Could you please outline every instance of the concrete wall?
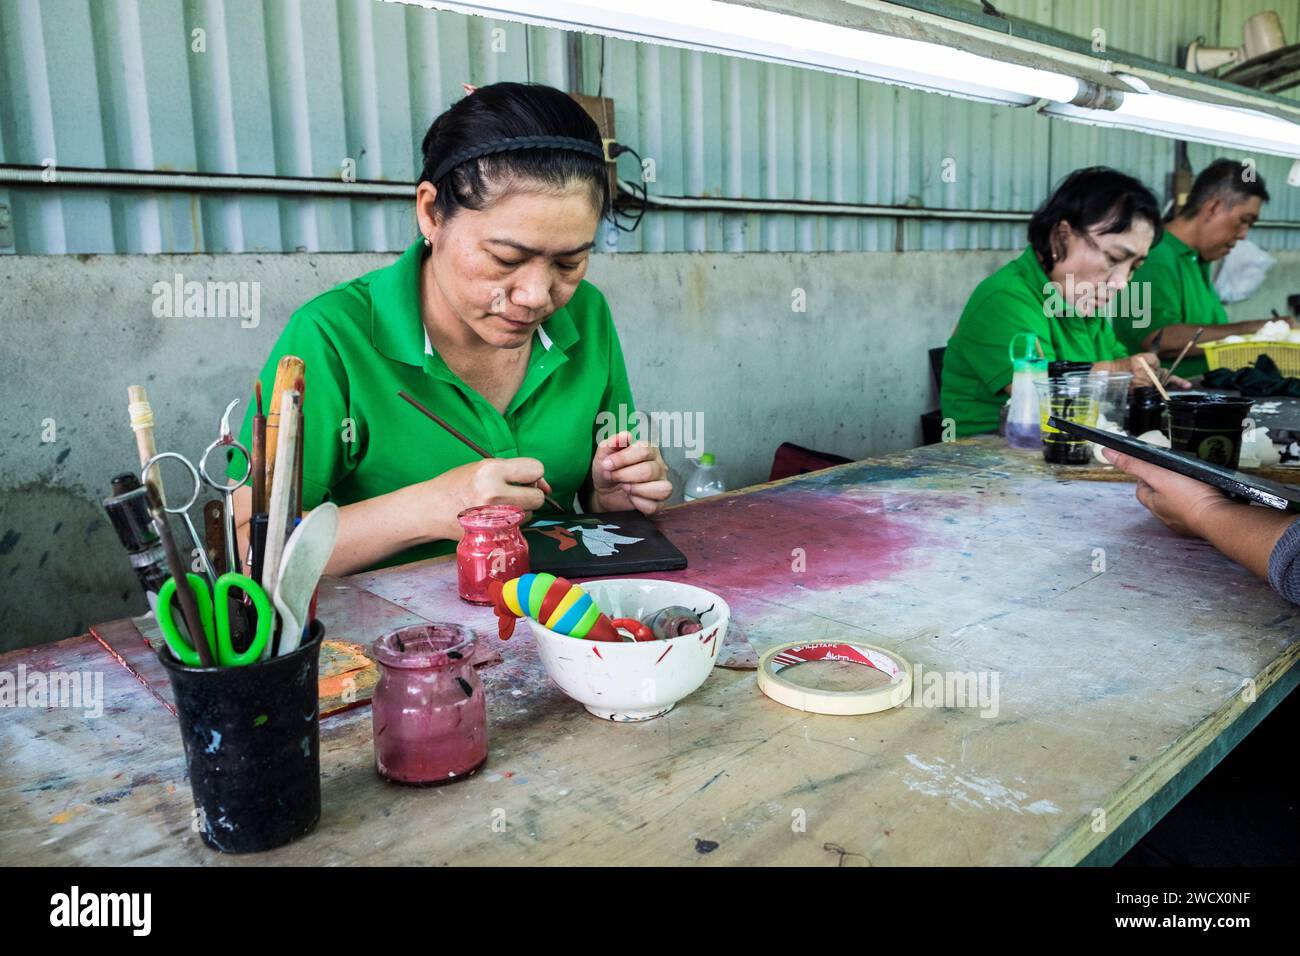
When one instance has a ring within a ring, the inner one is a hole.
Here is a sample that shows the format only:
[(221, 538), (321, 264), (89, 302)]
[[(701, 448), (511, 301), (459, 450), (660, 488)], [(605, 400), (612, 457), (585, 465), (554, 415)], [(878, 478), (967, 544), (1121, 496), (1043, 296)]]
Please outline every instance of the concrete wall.
[[(0, 477), (0, 650), (52, 640), (82, 631), (91, 623), (144, 611), (144, 598), (99, 504), (113, 475), (137, 466), (125, 408), (127, 384), (146, 384), (155, 410), (159, 448), (197, 456), (215, 435), (220, 411), (232, 397), (243, 396), (292, 309), (318, 291), (392, 260), (385, 254), (290, 254), (286, 255), (5, 257), (0, 261), (0, 327), (5, 330), (0, 396), (5, 411)], [(972, 287), (1010, 255), (994, 252), (616, 255), (596, 257), (589, 276), (611, 300), (640, 409), (702, 415), (704, 445), (718, 457), (733, 487), (766, 479), (776, 445), (785, 439), (858, 459), (919, 443), (919, 415), (938, 404), (929, 377), (926, 349), (944, 343)], [(179, 273), (187, 280), (259, 282), (261, 318), (256, 328), (242, 328), (238, 318), (154, 318), (152, 286)], [(1283, 253), (1260, 295), (1232, 311), (1242, 319), (1285, 308), (1285, 294), (1300, 291), (1300, 253)], [(679, 490), (689, 471), (682, 448), (664, 450)], [(806, 292), (806, 312), (791, 310), (796, 288)]]

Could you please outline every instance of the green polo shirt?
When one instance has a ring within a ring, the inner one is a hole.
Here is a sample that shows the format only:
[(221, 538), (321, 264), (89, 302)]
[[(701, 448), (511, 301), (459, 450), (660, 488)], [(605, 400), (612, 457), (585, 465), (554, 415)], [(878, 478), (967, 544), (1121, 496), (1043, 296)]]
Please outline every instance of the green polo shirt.
[[(260, 376), (267, 413), (280, 356), (294, 354), (305, 361), (303, 507), (306, 511), (327, 500), (345, 506), (433, 478), (454, 467), (480, 460), (478, 455), (402, 399), (397, 392), (406, 391), (496, 457), (534, 457), (542, 462), (555, 499), (568, 508), (590, 472), (601, 412), (635, 421), (633, 400), (619, 340), (605, 298), (595, 286), (583, 280), (568, 303), (547, 318), (535, 333), (526, 374), (504, 415), (454, 373), (429, 343), (420, 315), (419, 272), (426, 249), (418, 240), (393, 264), (340, 285), (312, 299), (295, 312), (273, 348)], [(454, 542), (438, 541), (399, 553), (377, 566), (383, 567), (453, 552)], [(241, 442), (250, 445), (251, 407), (241, 428)], [(235, 454), (231, 470), (242, 474), (243, 460)]]
[[(1142, 324), (1142, 318), (1115, 319), (1115, 330), (1119, 339), (1134, 353), (1140, 351), (1142, 340), (1161, 327), (1172, 324), (1219, 325), (1228, 323), (1229, 319), (1210, 277), (1210, 263), (1202, 260), (1197, 252), (1166, 229), (1161, 239), (1151, 250), (1145, 262), (1132, 276), (1132, 284), (1146, 284), (1141, 291), (1130, 290), (1130, 302), (1141, 301), (1148, 306), (1149, 324)], [(1205, 357), (1188, 355), (1179, 366), (1178, 374), (1183, 377), (1203, 374), (1208, 368)], [(1172, 359), (1162, 362), (1168, 367)]]
[(957, 437), (997, 431), (1001, 407), (1009, 400), (1003, 389), (1012, 382), (1013, 370), (1009, 352), (1010, 342), (1019, 333), (1035, 334), (1047, 359), (1086, 362), (1106, 361), (1125, 357), (1128, 353), (1116, 339), (1108, 318), (1076, 316), (1050, 282), (1031, 246), (1018, 257), (981, 282), (970, 297), (944, 353), (941, 399), (943, 417), (955, 420)]

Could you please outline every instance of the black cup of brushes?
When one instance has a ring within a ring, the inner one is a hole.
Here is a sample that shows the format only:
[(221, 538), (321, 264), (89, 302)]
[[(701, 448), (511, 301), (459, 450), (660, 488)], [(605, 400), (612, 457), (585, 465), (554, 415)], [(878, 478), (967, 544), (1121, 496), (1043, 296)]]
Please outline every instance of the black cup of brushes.
[(292, 653), (243, 666), (196, 668), (179, 663), (164, 643), (158, 654), (170, 677), (195, 806), (194, 827), (208, 846), (224, 853), (250, 853), (278, 848), (310, 832), (319, 820), (321, 803), (320, 784), (318, 676), (324, 626), (313, 620), (307, 641)]

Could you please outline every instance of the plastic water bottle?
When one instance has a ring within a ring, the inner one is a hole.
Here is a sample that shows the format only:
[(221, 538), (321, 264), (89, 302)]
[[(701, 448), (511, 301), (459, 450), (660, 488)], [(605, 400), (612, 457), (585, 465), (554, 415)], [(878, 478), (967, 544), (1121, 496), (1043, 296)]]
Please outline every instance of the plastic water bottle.
[(727, 490), (724, 478), (720, 468), (715, 465), (715, 457), (710, 453), (703, 453), (700, 458), (696, 467), (684, 489), (684, 500), (688, 502), (718, 494)]
[[(1009, 355), (1013, 369), (1012, 393), (1006, 423), (1005, 434), (1010, 448), (1025, 450), (1037, 450), (1042, 448), (1042, 436), (1040, 430), (1040, 405), (1035, 383), (1046, 378), (1048, 362), (1042, 358), (1034, 359), (1034, 353), (1038, 350), (1036, 337), (1031, 333), (1021, 333), (1013, 337), (1009, 347)], [(1020, 344), (1023, 340), (1023, 350)]]

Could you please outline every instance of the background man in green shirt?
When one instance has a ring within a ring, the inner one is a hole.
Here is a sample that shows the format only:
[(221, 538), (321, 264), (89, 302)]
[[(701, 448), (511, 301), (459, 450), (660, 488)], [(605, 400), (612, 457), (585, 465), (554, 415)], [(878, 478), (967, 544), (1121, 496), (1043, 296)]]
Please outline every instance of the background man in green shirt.
[[(1095, 167), (1072, 172), (1030, 220), (1028, 249), (977, 286), (965, 308), (945, 351), (941, 392), (943, 418), (953, 420), (957, 438), (997, 430), (1000, 411), (1010, 393), (1013, 371), (1009, 350), (1012, 339), (1023, 332), (1034, 335), (1046, 358), (1092, 363), (1093, 368), (1135, 372), (1134, 384), (1150, 384), (1145, 369), (1155, 365), (1155, 355), (1131, 356), (1116, 338), (1109, 321), (1096, 313), (1108, 311), (1117, 292), (1125, 288), (1134, 267), (1142, 262), (1161, 227), (1157, 199), (1138, 180), (1112, 169)], [(1182, 388), (1188, 384), (1175, 377), (1169, 383)]]
[[(1198, 329), (1202, 329), (1201, 342), (1215, 341), (1228, 336), (1256, 333), (1267, 320), (1231, 323), (1210, 277), (1210, 264), (1226, 256), (1256, 222), (1269, 195), (1262, 178), (1255, 174), (1253, 166), (1231, 159), (1220, 159), (1208, 165), (1195, 180), (1184, 209), (1165, 225), (1163, 237), (1153, 246), (1147, 259), (1133, 274), (1133, 284), (1145, 286), (1133, 294), (1149, 305), (1146, 314), (1116, 317), (1115, 334), (1130, 351), (1149, 351), (1157, 333), (1163, 329), (1159, 352), (1166, 365), (1176, 357)], [(1208, 367), (1201, 348), (1192, 348), (1178, 368), (1188, 377), (1204, 373)]]

